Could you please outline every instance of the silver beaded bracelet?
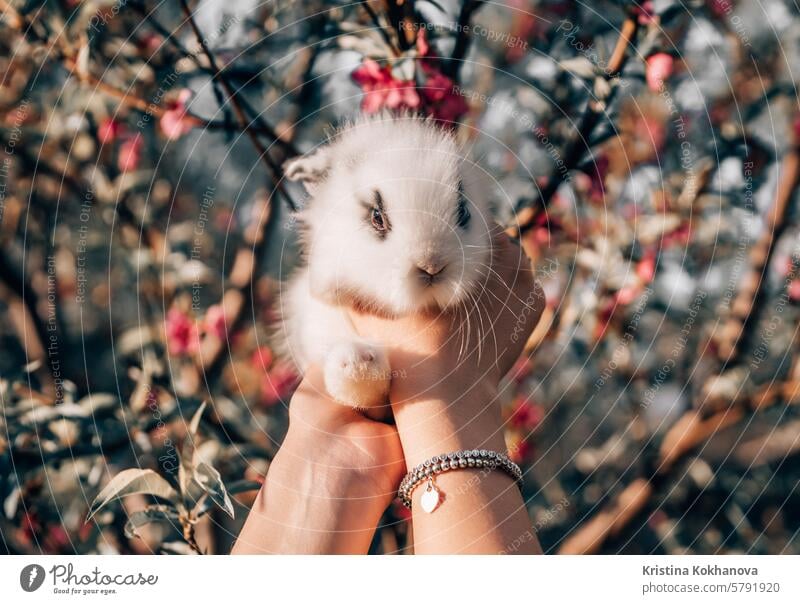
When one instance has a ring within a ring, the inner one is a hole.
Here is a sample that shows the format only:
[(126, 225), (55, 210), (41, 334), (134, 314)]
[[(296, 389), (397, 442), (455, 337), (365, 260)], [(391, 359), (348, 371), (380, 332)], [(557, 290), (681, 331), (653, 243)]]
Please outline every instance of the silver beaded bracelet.
[(503, 471), (515, 480), (520, 488), (522, 487), (522, 472), (519, 466), (509, 459), (507, 455), (489, 450), (466, 450), (436, 456), (418, 465), (405, 475), (398, 490), (398, 496), (406, 507), (411, 509), (412, 505), (411, 495), (416, 487), (422, 482), (427, 480), (427, 487), (420, 500), (420, 504), (425, 512), (432, 513), (438, 506), (441, 500), (441, 493), (434, 483), (434, 477), (439, 474), (459, 469), (472, 468), (485, 468), (491, 470), (498, 469)]

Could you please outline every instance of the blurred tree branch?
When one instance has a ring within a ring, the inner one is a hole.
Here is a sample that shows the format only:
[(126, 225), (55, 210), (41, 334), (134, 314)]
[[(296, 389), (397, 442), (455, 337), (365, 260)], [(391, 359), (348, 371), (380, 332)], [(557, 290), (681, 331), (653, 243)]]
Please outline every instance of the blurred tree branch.
[(472, 18), (474, 14), (482, 4), (484, 0), (463, 0), (457, 20), (457, 27), (456, 38), (453, 50), (449, 59), (443, 66), (443, 73), (452, 79), (457, 84), (460, 80), (460, 72), (469, 49), (471, 30), (470, 26)]
[[(250, 129), (250, 120), (244, 110), (236, 91), (230, 83), (224, 73), (220, 71), (218, 64), (195, 20), (192, 12), (188, 5), (187, 0), (180, 0), (181, 6), (200, 47), (210, 63), (212, 72), (212, 78), (220, 82), (236, 114), (240, 126), (249, 136), (260, 157), (266, 163), (274, 188), (281, 193), (292, 211), (296, 210), (298, 206), (282, 184), (281, 179), (282, 172), (281, 168), (270, 155), (268, 150), (262, 144), (255, 132)], [(276, 134), (275, 140), (279, 139)]]
[[(598, 122), (606, 110), (608, 99), (594, 99), (590, 98), (576, 130), (562, 154), (564, 168), (555, 168), (536, 198), (521, 199), (516, 205), (513, 223), (507, 227), (506, 231), (511, 237), (518, 238), (533, 226), (539, 211), (547, 207), (552, 197), (562, 183), (563, 175), (575, 168), (587, 151), (586, 147)], [(631, 11), (622, 25), (617, 43), (605, 69), (597, 77), (602, 78), (607, 82), (619, 76), (625, 66), (631, 46), (635, 41), (639, 26), (637, 16)]]

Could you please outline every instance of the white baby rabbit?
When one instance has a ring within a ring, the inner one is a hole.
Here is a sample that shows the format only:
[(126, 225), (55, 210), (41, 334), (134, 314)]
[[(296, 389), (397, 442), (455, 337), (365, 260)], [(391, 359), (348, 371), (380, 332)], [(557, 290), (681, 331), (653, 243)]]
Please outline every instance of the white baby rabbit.
[(282, 328), (288, 354), (302, 372), (313, 362), (322, 365), (327, 391), (339, 402), (364, 410), (386, 403), (391, 374), (387, 353), (381, 346), (358, 337), (348, 316), (347, 307), (357, 307), (393, 317), (427, 308), (445, 309), (470, 303), (470, 295), (486, 278), (490, 262), (492, 217), (478, 167), (466, 160), (451, 133), (422, 118), (383, 116), (361, 120), (342, 129), (325, 145), (310, 154), (287, 162), (284, 170), (288, 179), (303, 182), (311, 198), (298, 214), (306, 265), (293, 274), (283, 291), (281, 302)]

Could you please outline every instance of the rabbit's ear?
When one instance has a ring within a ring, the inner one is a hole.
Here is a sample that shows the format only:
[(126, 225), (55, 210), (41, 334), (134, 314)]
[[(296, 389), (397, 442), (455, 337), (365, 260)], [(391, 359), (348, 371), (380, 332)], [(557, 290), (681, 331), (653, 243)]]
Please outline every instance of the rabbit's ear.
[(317, 185), (327, 177), (330, 169), (330, 149), (326, 146), (305, 155), (294, 158), (285, 162), (283, 165), (284, 174), (288, 180), (302, 182), (305, 186), (308, 192), (312, 194)]

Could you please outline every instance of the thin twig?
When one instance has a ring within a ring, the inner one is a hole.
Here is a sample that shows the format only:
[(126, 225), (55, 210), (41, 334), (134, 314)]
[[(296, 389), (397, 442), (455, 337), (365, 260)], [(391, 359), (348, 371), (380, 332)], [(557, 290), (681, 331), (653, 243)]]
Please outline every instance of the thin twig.
[(747, 271), (739, 283), (739, 289), (731, 307), (730, 315), (715, 339), (718, 346), (718, 358), (723, 364), (732, 361), (738, 364), (741, 350), (745, 350), (749, 341), (748, 326), (757, 323), (762, 310), (767, 271), (775, 248), (775, 243), (786, 227), (789, 206), (800, 179), (800, 147), (797, 141), (781, 162), (780, 175), (772, 205), (766, 219), (762, 234), (750, 251)]
[[(563, 154), (563, 164), (553, 171), (537, 198), (520, 200), (515, 209), (514, 222), (505, 230), (511, 237), (518, 238), (534, 225), (534, 220), (540, 209), (547, 207), (552, 197), (562, 183), (563, 176), (576, 167), (585, 151), (585, 147), (601, 117), (607, 103), (589, 101), (574, 136), (569, 141)], [(636, 37), (638, 29), (638, 18), (630, 14), (623, 23), (620, 34), (611, 57), (601, 76), (608, 81), (618, 76), (623, 70), (629, 55), (628, 51)]]
[(13, 299), (8, 300), (9, 311), (15, 318), (14, 324), (19, 333), (19, 338), (25, 350), (28, 363), (40, 361), (42, 366), (37, 373), (43, 381), (46, 389), (52, 393), (56, 393), (54, 377), (51, 372), (50, 363), (47, 362), (47, 343), (49, 339), (47, 328), (37, 312), (38, 296), (23, 273), (11, 264), (5, 251), (0, 250), (0, 284), (4, 285)]
[(267, 165), (270, 176), (276, 189), (281, 192), (291, 210), (295, 211), (297, 206), (282, 184), (280, 177), (282, 173), (281, 167), (277, 165), (250, 126), (251, 121), (246, 115), (236, 91), (229, 83), (226, 76), (220, 70), (216, 58), (210, 50), (206, 40), (199, 28), (190, 9), (186, 0), (180, 0), (182, 9), (195, 35), (203, 53), (208, 60), (212, 70), (212, 77), (218, 79), (226, 93), (235, 113), (240, 125), (251, 140), (261, 159)]
[[(155, 17), (152, 11), (148, 11), (145, 5), (140, 2), (130, 2), (131, 8), (144, 17), (150, 24), (181, 56), (190, 60), (202, 71), (211, 75), (216, 97), (222, 109), (227, 110), (223, 98), (217, 94), (222, 80), (218, 75), (225, 74), (226, 78), (230, 75), (233, 64), (222, 66), (206, 66), (201, 62), (197, 52), (190, 51), (177, 40), (174, 34), (161, 24)], [(273, 142), (283, 149), (287, 155), (297, 155), (298, 151), (291, 143), (280, 137), (272, 126), (267, 123), (259, 113), (252, 108), (244, 97), (240, 95), (236, 98), (244, 109), (252, 115), (254, 123), (249, 123), (248, 127), (257, 134), (264, 134), (271, 138)], [(228, 129), (227, 119), (223, 122), (204, 121), (203, 126), (207, 128)]]
[(384, 0), (387, 18), (396, 33), (398, 39), (399, 49), (402, 52), (408, 50), (413, 46), (415, 35), (413, 25), (415, 11), (414, 0)]
[(450, 77), (454, 82), (458, 83), (459, 79), (460, 71), (469, 48), (470, 36), (471, 29), (470, 24), (473, 14), (482, 4), (482, 0), (463, 0), (457, 21), (458, 26), (454, 48), (448, 61), (444, 64), (443, 69), (444, 74)]
[(196, 541), (195, 534), (195, 526), (194, 522), (188, 519), (182, 519), (183, 531), (183, 536), (188, 545), (198, 554), (202, 555), (203, 553)]
[(381, 24), (379, 16), (372, 7), (369, 2), (369, 0), (365, 0), (362, 4), (362, 6), (369, 16), (384, 41), (391, 51), (394, 56), (399, 56), (402, 54), (392, 37), (383, 25)]

